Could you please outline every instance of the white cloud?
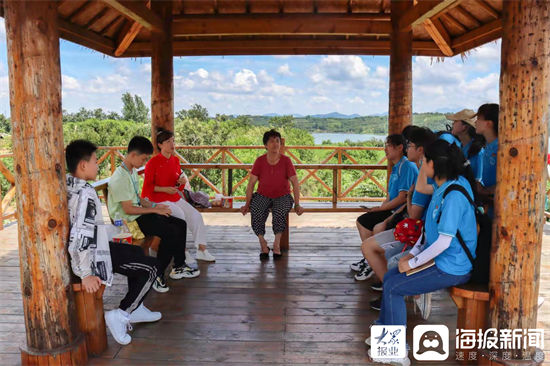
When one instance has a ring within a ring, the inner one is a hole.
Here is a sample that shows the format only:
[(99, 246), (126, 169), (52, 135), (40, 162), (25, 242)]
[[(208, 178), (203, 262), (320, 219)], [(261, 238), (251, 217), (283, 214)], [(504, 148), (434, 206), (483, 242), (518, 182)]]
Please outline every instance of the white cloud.
[(365, 104), (365, 101), (361, 98), (357, 96), (351, 99), (349, 99), (349, 103), (356, 104)]
[(80, 90), (81, 88), (79, 81), (75, 78), (67, 75), (62, 75), (62, 86), (64, 90)]
[(284, 76), (293, 76), (294, 74), (290, 71), (290, 67), (288, 63), (282, 65), (278, 68), (277, 73)]

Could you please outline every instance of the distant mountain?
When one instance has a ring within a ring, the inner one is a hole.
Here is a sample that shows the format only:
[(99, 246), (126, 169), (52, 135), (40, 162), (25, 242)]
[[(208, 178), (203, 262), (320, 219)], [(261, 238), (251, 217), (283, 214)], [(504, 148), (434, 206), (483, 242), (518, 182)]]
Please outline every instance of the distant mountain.
[(275, 113), (267, 113), (269, 114), (265, 114), (261, 116), (268, 117), (277, 117), (282, 115)]
[[(270, 114), (264, 114), (261, 116), (266, 117), (275, 117), (284, 116), (284, 114), (272, 113), (268, 113)], [(292, 116), (296, 118), (300, 118), (304, 117), (304, 115), (298, 114), (292, 114)]]
[(345, 119), (349, 119), (361, 117), (360, 115), (356, 114), (347, 115), (336, 112), (332, 112), (332, 113), (316, 115), (312, 115), (311, 117), (318, 118), (330, 118)]

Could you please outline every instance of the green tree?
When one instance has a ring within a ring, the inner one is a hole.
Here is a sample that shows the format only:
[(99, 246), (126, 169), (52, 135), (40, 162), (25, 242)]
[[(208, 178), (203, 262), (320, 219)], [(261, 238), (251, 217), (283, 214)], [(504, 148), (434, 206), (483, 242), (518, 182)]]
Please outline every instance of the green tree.
[(122, 94), (123, 109), (122, 107), (122, 119), (127, 120), (138, 122), (146, 122), (150, 119), (148, 118), (149, 110), (145, 105), (141, 98), (137, 95), (132, 96), (129, 92)]
[(208, 112), (206, 108), (198, 104), (194, 104), (187, 112), (187, 117), (193, 119), (195, 119), (199, 121), (207, 121), (209, 118)]
[(7, 133), (11, 133), (11, 124), (10, 119), (7, 118), (3, 115), (5, 114), (0, 114), (0, 132)]
[(280, 116), (272, 117), (269, 121), (269, 125), (274, 128), (278, 129), (285, 128), (291, 128), (295, 126), (294, 121), (294, 119), (292, 115), (286, 115), (284, 116)]

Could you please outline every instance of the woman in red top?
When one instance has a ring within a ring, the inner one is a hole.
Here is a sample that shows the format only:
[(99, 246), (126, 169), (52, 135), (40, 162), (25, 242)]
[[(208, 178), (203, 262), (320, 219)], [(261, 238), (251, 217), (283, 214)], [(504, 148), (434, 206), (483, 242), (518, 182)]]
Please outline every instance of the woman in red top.
[[(300, 191), (295, 169), (290, 159), (280, 153), (281, 143), (281, 134), (273, 129), (264, 134), (263, 141), (267, 153), (257, 158), (253, 166), (246, 192), (246, 204), (240, 209), (243, 215), (251, 211), (251, 223), (254, 233), (258, 236), (261, 247), (260, 260), (268, 259), (269, 249), (265, 236), (265, 225), (270, 209), (272, 212), (272, 222), (275, 239), (273, 243), (273, 256), (276, 260), (282, 256), (280, 249), (280, 239), (287, 225), (286, 218), (294, 203), (296, 212), (300, 216), (303, 212), (303, 208), (299, 205)], [(293, 187), (294, 201), (290, 194), (289, 179), (292, 183)], [(256, 182), (259, 182), (258, 191), (253, 193)]]
[(145, 168), (145, 175), (142, 193), (142, 197), (147, 198), (153, 202), (167, 204), (172, 211), (172, 215), (186, 221), (197, 247), (196, 255), (196, 259), (206, 261), (215, 261), (215, 257), (210, 254), (206, 248), (207, 236), (206, 228), (201, 213), (190, 204), (183, 199), (180, 193), (188, 181), (182, 173), (179, 160), (174, 154), (175, 149), (173, 132), (165, 130), (160, 130), (157, 134), (157, 143), (160, 153), (149, 160)]

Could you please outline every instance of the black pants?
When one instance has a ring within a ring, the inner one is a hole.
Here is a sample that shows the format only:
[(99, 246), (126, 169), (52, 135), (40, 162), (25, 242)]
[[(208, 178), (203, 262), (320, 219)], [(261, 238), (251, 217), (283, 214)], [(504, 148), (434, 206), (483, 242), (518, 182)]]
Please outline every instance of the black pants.
[(274, 234), (283, 233), (287, 226), (286, 218), (294, 203), (294, 201), (290, 194), (273, 199), (259, 194), (256, 191), (252, 196), (250, 204), (251, 220), (252, 229), (257, 236), (261, 236), (265, 235), (265, 223), (268, 217), (270, 209), (272, 212), (272, 226)]
[(186, 246), (187, 224), (185, 221), (172, 216), (167, 217), (162, 215), (152, 214), (140, 215), (136, 220), (142, 232), (147, 236), (157, 236), (161, 238), (159, 248), (157, 253), (158, 269), (159, 276), (164, 276), (164, 272), (174, 257), (174, 267), (180, 267), (185, 265), (185, 252)]
[(111, 258), (113, 268), (113, 272), (121, 274), (127, 277), (128, 285), (128, 291), (119, 305), (120, 309), (130, 313), (136, 309), (142, 302), (152, 285), (157, 275), (157, 260), (144, 254), (141, 247), (134, 245), (109, 242)]
[(379, 211), (366, 213), (357, 218), (357, 222), (367, 229), (373, 231), (375, 225), (383, 221), (392, 215), (391, 209), (386, 211)]

